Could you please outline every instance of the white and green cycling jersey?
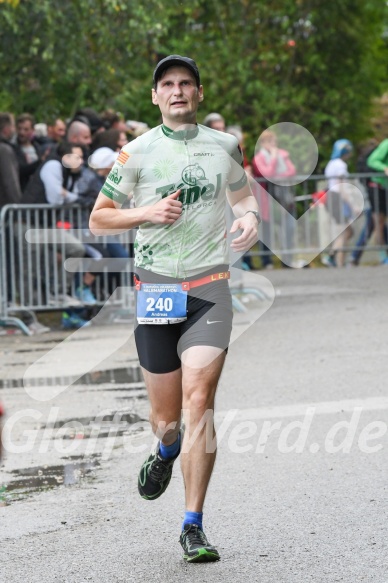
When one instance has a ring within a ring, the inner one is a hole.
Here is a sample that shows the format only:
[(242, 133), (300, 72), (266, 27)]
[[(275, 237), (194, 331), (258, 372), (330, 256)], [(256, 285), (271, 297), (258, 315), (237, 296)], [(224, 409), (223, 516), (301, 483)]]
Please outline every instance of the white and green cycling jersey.
[(179, 219), (170, 225), (141, 224), (138, 230), (135, 243), (135, 265), (166, 276), (181, 278), (192, 276), (222, 264), (229, 264), (226, 236), (225, 208), (227, 187), (233, 192), (241, 189), (247, 181), (242, 165), (242, 155), (236, 139), (231, 135), (199, 125), (193, 126), (190, 130), (174, 132), (162, 124), (144, 134), (128, 144), (123, 148), (102, 189), (103, 193), (120, 206), (132, 195), (137, 208), (152, 205), (181, 188), (179, 199), (183, 204), (183, 212)]

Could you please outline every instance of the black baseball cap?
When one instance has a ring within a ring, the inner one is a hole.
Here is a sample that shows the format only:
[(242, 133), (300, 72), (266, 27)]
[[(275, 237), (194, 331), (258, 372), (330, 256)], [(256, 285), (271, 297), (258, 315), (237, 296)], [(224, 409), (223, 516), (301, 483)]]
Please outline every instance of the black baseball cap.
[(200, 77), (198, 68), (194, 60), (190, 58), (177, 55), (171, 55), (166, 57), (159, 62), (156, 67), (153, 74), (153, 80), (155, 88), (157, 84), (163, 73), (167, 68), (175, 66), (182, 66), (188, 68), (193, 74), (199, 88), (200, 82)]

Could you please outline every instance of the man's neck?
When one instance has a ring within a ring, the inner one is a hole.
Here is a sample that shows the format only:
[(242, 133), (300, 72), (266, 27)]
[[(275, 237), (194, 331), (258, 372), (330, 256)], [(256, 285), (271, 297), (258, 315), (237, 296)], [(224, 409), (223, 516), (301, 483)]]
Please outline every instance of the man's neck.
[(189, 130), (189, 131), (194, 128), (192, 127), (197, 124), (196, 116), (195, 116), (190, 120), (180, 121), (163, 117), (162, 116), (163, 121), (163, 125), (174, 131), (182, 131)]
[(186, 124), (178, 126), (175, 130), (169, 127), (163, 122), (162, 129), (163, 133), (170, 139), (179, 140), (189, 140), (195, 138), (198, 134), (199, 130), (197, 124)]

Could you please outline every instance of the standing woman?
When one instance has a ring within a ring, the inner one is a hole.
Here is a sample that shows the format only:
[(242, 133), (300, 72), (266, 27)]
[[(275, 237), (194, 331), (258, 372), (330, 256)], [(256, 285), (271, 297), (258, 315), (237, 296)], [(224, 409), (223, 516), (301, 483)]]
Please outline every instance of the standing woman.
[[(290, 267), (293, 259), (292, 251), (294, 246), (295, 222), (295, 207), (294, 194), (286, 180), (296, 174), (296, 168), (290, 158), (289, 152), (278, 147), (277, 136), (272, 130), (264, 130), (259, 139), (259, 149), (252, 161), (252, 168), (253, 176), (257, 178), (265, 178), (266, 182), (261, 182), (260, 186), (273, 196), (288, 213), (280, 220), (280, 242), (282, 250), (281, 258), (284, 267)], [(271, 200), (264, 191), (263, 196), (264, 209), (269, 206), (269, 220), (263, 222), (263, 231), (265, 239), (270, 241), (271, 227), (270, 223), (273, 213), (271, 206)], [(272, 266), (272, 260), (267, 253), (263, 262), (264, 267)], [(263, 244), (263, 251), (269, 251), (268, 247)]]
[(347, 162), (353, 152), (353, 145), (348, 139), (341, 139), (334, 142), (331, 158), (325, 169), (325, 175), (328, 181), (328, 191), (326, 195), (326, 203), (328, 211), (337, 224), (342, 226), (347, 225), (344, 231), (334, 240), (328, 257), (324, 257), (322, 261), (325, 265), (336, 267), (344, 267), (345, 253), (343, 249), (354, 233), (350, 223), (353, 213), (349, 196), (347, 194), (344, 180), (349, 176)]

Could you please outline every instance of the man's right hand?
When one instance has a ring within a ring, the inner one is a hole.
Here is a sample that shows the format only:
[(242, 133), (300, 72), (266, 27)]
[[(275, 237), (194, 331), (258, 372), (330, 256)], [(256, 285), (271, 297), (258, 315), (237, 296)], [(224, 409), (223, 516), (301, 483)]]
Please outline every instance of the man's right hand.
[(172, 224), (182, 215), (182, 201), (177, 200), (181, 192), (179, 188), (176, 192), (164, 198), (154, 205), (147, 208), (146, 217), (146, 221), (155, 224)]

